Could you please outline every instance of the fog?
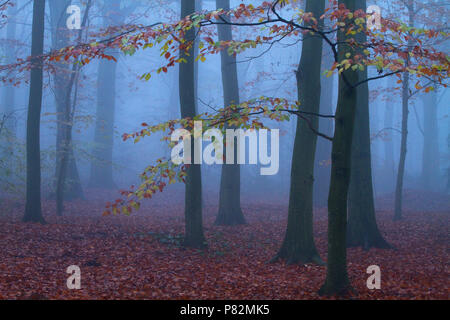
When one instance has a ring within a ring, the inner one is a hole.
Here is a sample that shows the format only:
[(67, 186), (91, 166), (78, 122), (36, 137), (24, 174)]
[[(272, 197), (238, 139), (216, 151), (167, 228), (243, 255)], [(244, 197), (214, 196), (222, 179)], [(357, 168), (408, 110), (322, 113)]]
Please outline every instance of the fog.
[[(64, 216), (90, 215), (100, 219), (106, 204), (124, 196), (119, 192), (141, 185), (140, 175), (160, 158), (170, 161), (172, 149), (163, 138), (167, 133), (157, 132), (134, 143), (133, 139), (125, 139), (123, 134), (132, 134), (154, 125), (181, 118), (180, 93), (180, 62), (162, 71), (168, 60), (162, 48), (167, 38), (159, 44), (127, 54), (115, 48), (104, 51), (115, 59), (95, 58), (78, 68), (71, 59), (46, 62), (43, 73), (42, 109), (40, 115), (41, 196), (45, 217), (55, 217), (58, 177), (63, 155), (67, 158), (64, 186)], [(394, 217), (395, 196), (401, 155), (402, 130), (406, 129), (402, 121), (402, 94), (409, 94), (406, 154), (402, 191), (405, 216), (411, 214), (446, 213), (450, 212), (450, 90), (444, 86), (411, 76), (408, 89), (402, 88), (402, 73), (369, 81), (370, 152), (371, 170), (376, 215)], [(7, 220), (11, 213), (17, 221), (25, 208), (27, 185), (27, 120), (30, 101), (30, 67), (12, 66), (29, 58), (32, 46), (33, 0), (12, 0), (0, 25), (0, 59), (2, 83), (0, 90), (0, 216)], [(89, 44), (117, 37), (123, 32), (137, 33), (143, 26), (155, 25), (155, 29), (179, 21), (181, 14), (180, 0), (102, 0), (86, 1), (46, 0), (43, 54), (55, 54), (60, 49), (81, 43)], [(309, 82), (311, 75), (298, 71), (304, 42), (301, 37), (290, 37), (261, 43), (236, 54), (238, 93), (240, 103), (261, 97), (284, 98), (292, 103), (298, 100), (298, 80)], [(276, 205), (283, 222), (290, 202), (292, 163), (297, 126), (296, 114), (289, 114), (291, 121), (262, 120), (269, 129), (279, 129), (279, 171), (273, 175), (261, 175), (261, 163), (240, 165), (240, 200), (245, 216), (248, 212), (257, 215)], [(216, 25), (209, 25), (196, 40), (194, 73), (195, 107), (197, 114), (214, 114), (224, 106), (223, 68), (219, 51), (200, 58), (198, 44), (207, 37), (219, 42)], [(338, 103), (340, 77), (337, 72), (327, 75), (335, 60), (329, 45), (324, 40), (322, 58), (319, 131), (332, 138), (335, 130), (335, 115)], [(330, 192), (331, 156), (332, 141), (318, 135), (314, 164), (314, 174), (307, 177), (314, 180), (314, 213), (324, 221)], [(174, 209), (176, 217), (182, 217), (186, 187), (182, 182), (169, 185), (150, 199), (143, 199), (141, 208), (132, 213), (132, 217), (144, 217)], [(448, 59), (448, 2), (436, 1), (415, 16), (414, 27), (443, 30), (442, 37), (424, 44), (444, 53)], [(216, 214), (220, 199), (222, 165), (201, 165), (201, 200), (208, 217)], [(395, 1), (367, 1), (368, 5), (379, 5), (383, 18), (408, 21), (408, 11)], [(255, 39), (258, 34), (264, 35), (263, 27), (232, 26), (233, 40)], [(78, 18), (85, 24), (78, 29), (69, 29), (73, 12), (65, 11), (70, 4), (82, 9)], [(191, 0), (196, 2), (196, 12), (216, 11), (216, 0)], [(304, 1), (295, 1), (279, 9), (287, 17), (305, 5)], [(69, 93), (70, 111), (62, 111), (69, 77), (76, 74), (74, 83)], [(231, 0), (230, 6), (233, 10), (242, 4), (260, 6), (263, 1)], [(65, 153), (62, 133), (71, 124), (71, 139)], [(387, 73), (370, 65), (367, 77), (374, 78)], [(92, 4), (86, 17), (87, 3)], [(269, 155), (275, 146), (268, 145)], [(151, 78), (145, 79), (146, 73), (151, 73)], [(138, 27), (130, 32), (132, 24)], [(442, 221), (448, 225), (448, 216)]]
[[(164, 62), (158, 50), (145, 50), (130, 57), (119, 53), (116, 74), (115, 110), (111, 110), (114, 114), (113, 156), (111, 163), (113, 170), (113, 178), (117, 188), (127, 188), (138, 181), (138, 176), (144, 168), (162, 156), (168, 156), (170, 151), (159, 137), (148, 138), (137, 144), (122, 141), (122, 134), (139, 130), (142, 122), (154, 124), (179, 117), (178, 78), (178, 66), (169, 69), (168, 73), (155, 74), (149, 82), (139, 79), (143, 72), (153, 70)], [(410, 101), (409, 132), (405, 174), (405, 189), (424, 190), (443, 193), (448, 192), (449, 144), (448, 89), (440, 89), (429, 97), (424, 94), (417, 94)], [(370, 82), (370, 118), (372, 141), (372, 161), (375, 197), (394, 192), (396, 169), (399, 160), (401, 117), (401, 95), (395, 80), (389, 78)], [(277, 43), (267, 52), (267, 47), (248, 50), (237, 57), (241, 101), (265, 95), (296, 99), (296, 85), (295, 72), (300, 56), (302, 43), (287, 40), (283, 43)], [(83, 187), (87, 187), (90, 177), (90, 167), (93, 162), (103, 163), (105, 159), (98, 158), (93, 152), (95, 142), (93, 138), (95, 129), (99, 61), (93, 61), (82, 69), (82, 77), (79, 82), (79, 96), (74, 118), (73, 144), (75, 159)], [(248, 165), (242, 167), (242, 194), (244, 199), (262, 199), (266, 201), (285, 201), (288, 197), (292, 149), (295, 132), (295, 120), (288, 123), (270, 124), (272, 128), (280, 128), (280, 169), (278, 175), (271, 177), (260, 177), (258, 166)], [(156, 22), (175, 22), (180, 13), (178, 1), (170, 1), (162, 6), (159, 0), (143, 3), (139, 1), (119, 1), (125, 16), (120, 12), (111, 11), (112, 18), (103, 20), (102, 13), (108, 4), (95, 0), (88, 24), (90, 32), (100, 30), (105, 24), (114, 26), (114, 19), (129, 23), (146, 25)], [(26, 109), (28, 101), (28, 86), (23, 81), (17, 88), (3, 87), (2, 97), (8, 89), (14, 91), (14, 115), (7, 120), (16, 126), (16, 139), (13, 152), (14, 166), (10, 176), (2, 176), (3, 184), (14, 183), (15, 192), (2, 191), (12, 197), (22, 198), (24, 190), (24, 148)], [(51, 193), (55, 170), (56, 116), (54, 85), (50, 74), (46, 74), (42, 113), (41, 150), (44, 193)], [(32, 7), (30, 2), (19, 0), (17, 14), (9, 18), (7, 26), (2, 28), (2, 63), (12, 58), (26, 57), (30, 46)], [(199, 113), (211, 111), (211, 107), (221, 107), (223, 92), (220, 76), (220, 55), (213, 55), (204, 62), (198, 62), (198, 89), (197, 105)], [(202, 170), (205, 197), (216, 200), (220, 181), (220, 166), (204, 166)], [(424, 121), (435, 121), (436, 128), (431, 128), (437, 150), (433, 150), (428, 165), (433, 164), (429, 170), (423, 165), (425, 148), (424, 129), (431, 127)], [(52, 50), (52, 33), (49, 13), (46, 20), (45, 52)], [(335, 109), (337, 98), (337, 77), (333, 76), (333, 94), (331, 107)], [(248, 36), (248, 30), (235, 27), (234, 36), (239, 39)], [(430, 101), (436, 101), (434, 118), (426, 118)], [(8, 26), (16, 23), (16, 36), (12, 39), (8, 39)], [(204, 1), (202, 10), (215, 10), (215, 1)], [(232, 7), (238, 6), (242, 1), (232, 1)], [(173, 192), (179, 192), (182, 187), (176, 186)], [(2, 112), (6, 114), (4, 102)], [(449, 48), (446, 42), (442, 48)], [(368, 70), (375, 75), (376, 70)], [(130, 6), (133, 12), (128, 14)]]

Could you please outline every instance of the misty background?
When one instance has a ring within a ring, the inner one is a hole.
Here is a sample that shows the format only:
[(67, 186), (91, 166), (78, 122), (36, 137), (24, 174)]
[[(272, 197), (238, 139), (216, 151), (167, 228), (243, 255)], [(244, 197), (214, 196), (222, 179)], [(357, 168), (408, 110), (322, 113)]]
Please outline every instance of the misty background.
[[(117, 191), (139, 183), (139, 175), (145, 167), (153, 163), (162, 156), (170, 157), (170, 150), (159, 134), (135, 144), (129, 141), (123, 143), (122, 134), (140, 130), (142, 122), (154, 124), (180, 117), (178, 82), (178, 66), (169, 69), (168, 73), (154, 74), (150, 81), (140, 80), (142, 74), (156, 69), (165, 63), (159, 49), (139, 51), (131, 57), (115, 51), (118, 63), (95, 60), (82, 68), (78, 86), (78, 96), (74, 117), (73, 140), (73, 162), (79, 177), (84, 198), (108, 201), (114, 199)], [(404, 189), (449, 194), (450, 144), (449, 89), (440, 89), (428, 94), (416, 93), (410, 100), (409, 127)], [(375, 198), (389, 197), (394, 191), (400, 149), (401, 111), (401, 91), (396, 76), (370, 82), (370, 116), (373, 178)], [(292, 101), (297, 99), (297, 92), (295, 72), (300, 58), (302, 43), (287, 39), (269, 49), (263, 46), (245, 51), (237, 56), (240, 100), (245, 101), (262, 95), (287, 98)], [(28, 74), (24, 72), (12, 77), (21, 84), (14, 86), (3, 84), (0, 90), (0, 119), (4, 119), (6, 129), (1, 138), (2, 159), (0, 173), (1, 198), (24, 199), (25, 185), (25, 126), (28, 101)], [(148, 25), (157, 22), (173, 22), (178, 20), (180, 15), (179, 1), (96, 0), (89, 14), (87, 28), (90, 34), (101, 32), (106, 27), (130, 23)], [(241, 169), (241, 189), (243, 202), (288, 202), (292, 151), (297, 121), (283, 123), (268, 123), (270, 127), (280, 129), (280, 170), (276, 176), (260, 176), (258, 166), (244, 165)], [(56, 151), (58, 112), (56, 98), (57, 84), (49, 72), (44, 77), (44, 92), (41, 131), (41, 150), (44, 197), (51, 198), (54, 191), (54, 183), (57, 160)], [(8, 23), (0, 29), (0, 64), (7, 64), (30, 55), (31, 37), (32, 1), (18, 0), (15, 7), (8, 9)], [(197, 108), (199, 113), (222, 107), (223, 101), (220, 60), (220, 55), (209, 56), (205, 62), (197, 62)], [(203, 166), (202, 167), (203, 191), (206, 202), (217, 205), (220, 182), (220, 166)], [(337, 100), (337, 75), (330, 78), (322, 76), (322, 110), (333, 115)], [(58, 48), (55, 38), (58, 32), (51, 9), (46, 9), (45, 52)], [(172, 185), (165, 192), (170, 193), (172, 203), (183, 203), (183, 185)], [(196, 2), (199, 10), (215, 10), (216, 1), (205, 0)], [(248, 38), (250, 30), (246, 28), (233, 28), (233, 38), (238, 39)], [(326, 171), (331, 164), (326, 154), (317, 160), (317, 166)], [(329, 48), (324, 46), (323, 71), (331, 67)], [(392, 15), (386, 2), (377, 1), (384, 14)], [(321, 127), (332, 131), (332, 120), (321, 120)], [(318, 149), (322, 144), (325, 151), (332, 143), (319, 137)], [(323, 192), (316, 201), (317, 206), (325, 206)], [(448, 52), (448, 42), (440, 45), (441, 51)], [(70, 174), (69, 183), (77, 185), (78, 181)], [(230, 7), (238, 6), (243, 1), (233, 0)], [(83, 2), (71, 1), (78, 6), (84, 11)], [(64, 12), (58, 19), (66, 19), (70, 16)], [(103, 85), (111, 82), (115, 84), (105, 90)], [(110, 190), (106, 195), (94, 190)], [(447, 17), (443, 17), (442, 25), (447, 25)], [(112, 158), (106, 156), (112, 147)], [(257, 5), (261, 1), (245, 1)], [(376, 70), (369, 69), (369, 74), (376, 74)], [(52, 1), (47, 1), (47, 7), (52, 6)], [(326, 182), (327, 178), (315, 177)]]

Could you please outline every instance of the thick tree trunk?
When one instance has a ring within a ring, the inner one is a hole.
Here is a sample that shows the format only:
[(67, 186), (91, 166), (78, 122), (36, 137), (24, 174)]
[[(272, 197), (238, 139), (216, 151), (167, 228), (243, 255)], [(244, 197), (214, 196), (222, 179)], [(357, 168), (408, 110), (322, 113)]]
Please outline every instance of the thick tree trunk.
[(429, 190), (438, 191), (441, 187), (439, 176), (440, 175), (439, 146), (439, 134), (437, 116), (438, 103), (437, 100), (437, 92), (433, 91), (424, 95), (422, 99), (423, 101), (423, 113), (424, 123), (423, 127), (424, 139), (422, 159), (422, 189)]
[[(313, 175), (317, 136), (308, 126), (304, 120), (298, 118), (296, 135), (294, 145), (292, 164), (290, 192), (287, 229), (284, 240), (280, 250), (274, 260), (283, 259), (289, 263), (304, 263), (315, 262), (321, 264), (323, 263), (318, 253), (314, 242), (313, 229), (313, 187), (314, 179)], [(323, 42), (321, 38), (316, 36), (305, 35), (303, 42), (302, 53), (297, 75), (298, 98), (302, 112), (319, 113), (320, 108), (321, 80), (321, 63)], [(307, 0), (305, 12), (313, 12), (315, 17), (319, 17), (323, 14), (325, 7), (325, 0)], [(308, 116), (313, 128), (317, 130), (319, 121), (317, 116)]]
[[(203, 232), (202, 211), (202, 194), (201, 171), (201, 166), (197, 164), (188, 165), (187, 171), (185, 195), (185, 232), (184, 245), (190, 247), (199, 248), (203, 248), (206, 244)], [(180, 106), (182, 119), (188, 117), (193, 118), (196, 113), (195, 107), (194, 66), (194, 50), (192, 45), (189, 51), (189, 56), (181, 52), (181, 56), (188, 62), (180, 64), (179, 75)], [(181, 19), (195, 12), (195, 2), (191, 0), (181, 0)], [(195, 31), (192, 27), (186, 34), (186, 40), (192, 42), (195, 37)], [(193, 144), (195, 139), (191, 139)], [(193, 145), (191, 150), (194, 150)]]
[[(59, 63), (55, 63), (55, 72), (53, 78), (57, 116), (56, 153), (55, 186), (57, 183), (58, 177), (61, 170), (62, 156), (67, 157), (68, 161), (66, 171), (66, 179), (67, 183), (65, 187), (65, 200), (84, 199), (84, 195), (78, 170), (75, 158), (72, 144), (67, 148), (63, 147), (68, 124), (66, 120), (69, 116), (66, 112), (71, 108), (65, 104), (67, 103), (66, 97), (69, 90), (72, 90), (69, 85), (71, 74), (67, 64)], [(67, 29), (66, 22), (67, 13), (66, 12), (67, 7), (71, 4), (71, 0), (49, 0), (50, 17), (52, 34), (52, 46), (54, 50), (68, 46), (70, 43), (70, 30)]]
[[(336, 111), (335, 127), (335, 131), (332, 148), (332, 162), (330, 188), (328, 204), (328, 250), (327, 271), (326, 280), (319, 292), (322, 295), (344, 295), (352, 291), (347, 271), (347, 254), (346, 241), (347, 219), (347, 202), (350, 179), (351, 167), (351, 156), (353, 135), (357, 101), (356, 96), (356, 89), (352, 86), (358, 82), (358, 73), (349, 69), (341, 74), (339, 80), (339, 88), (338, 103)], [(345, 60), (347, 53), (354, 57), (355, 51), (344, 43), (351, 36), (346, 36), (344, 31), (338, 31), (339, 53), (339, 61)], [(355, 0), (340, 0), (338, 4), (344, 4), (351, 12), (355, 11)]]
[[(390, 248), (389, 244), (385, 241), (378, 228), (376, 221), (373, 191), (370, 142), (369, 114), (368, 101), (369, 97), (368, 84), (366, 83), (357, 88), (357, 106), (355, 125), (355, 130), (353, 140), (351, 179), (349, 190), (347, 242), (348, 247), (362, 247), (367, 250), (373, 247), (378, 248)], [(367, 72), (361, 73), (362, 79), (367, 78)]]
[[(389, 244), (383, 238), (378, 228), (376, 221), (372, 175), (371, 152), (370, 126), (369, 105), (369, 86), (367, 82), (357, 87), (357, 106), (352, 148), (351, 175), (349, 190), (348, 206), (347, 247), (363, 247), (366, 251), (372, 247), (381, 248), (390, 248)], [(356, 0), (357, 8), (366, 11), (366, 0)], [(359, 81), (367, 79), (368, 75), (367, 68), (365, 71), (359, 72)], [(358, 35), (359, 41), (364, 42), (367, 40), (365, 35)]]
[[(314, 205), (321, 207), (325, 207), (327, 204), (330, 180), (331, 162), (331, 142), (327, 140), (318, 138), (317, 143), (314, 172)], [(321, 77), (321, 88), (320, 114), (330, 115), (333, 114), (333, 106), (332, 108), (333, 99), (334, 77)], [(319, 131), (329, 136), (333, 136), (333, 119), (319, 118)], [(322, 71), (330, 69), (334, 62), (333, 55), (327, 43), (324, 52), (322, 66)]]
[[(215, 223), (217, 225), (238, 225), (245, 224), (246, 222), (241, 209), (240, 202), (240, 167), (237, 163), (237, 145), (235, 142), (235, 164), (230, 165), (226, 164), (222, 165), (219, 206), (219, 211)], [(236, 57), (228, 55), (227, 50), (221, 51), (221, 67), (224, 101), (224, 106), (229, 106), (233, 104), (239, 104), (239, 91), (237, 70)], [(228, 41), (232, 40), (232, 30), (230, 25), (218, 25), (219, 41)], [(230, 8), (230, 0), (216, 0), (217, 9), (221, 8), (227, 10)]]
[(32, 48), (31, 53), (33, 65), (31, 70), (29, 102), (27, 120), (27, 132), (26, 141), (27, 159), (26, 200), (25, 213), (23, 219), (24, 222), (34, 222), (45, 223), (42, 213), (41, 204), (41, 178), (40, 155), (40, 120), (42, 104), (43, 84), (43, 74), (42, 61), (39, 57), (43, 54), (44, 38), (45, 12), (45, 0), (35, 0), (33, 3), (32, 43)]

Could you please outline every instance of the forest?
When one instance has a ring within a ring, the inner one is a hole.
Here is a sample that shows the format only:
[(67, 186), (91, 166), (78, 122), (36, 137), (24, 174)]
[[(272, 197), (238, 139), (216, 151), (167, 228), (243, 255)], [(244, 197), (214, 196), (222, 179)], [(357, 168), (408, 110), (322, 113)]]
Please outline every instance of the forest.
[[(449, 34), (450, 0), (0, 0), (0, 300), (325, 300), (334, 299), (379, 300), (448, 300), (450, 293), (449, 247), (450, 241), (450, 93), (447, 87), (450, 75)], [(214, 314), (214, 308), (187, 306), (180, 314)], [(247, 306), (242, 312), (263, 313), (270, 309)], [(232, 314), (239, 311), (228, 306), (224, 310)]]

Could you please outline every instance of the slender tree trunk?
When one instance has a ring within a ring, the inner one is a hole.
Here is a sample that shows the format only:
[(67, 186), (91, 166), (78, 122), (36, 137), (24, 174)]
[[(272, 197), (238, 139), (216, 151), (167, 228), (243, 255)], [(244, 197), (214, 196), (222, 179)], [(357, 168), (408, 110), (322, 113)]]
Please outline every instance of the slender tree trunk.
[(41, 204), (41, 178), (40, 155), (40, 118), (42, 105), (43, 85), (43, 74), (42, 61), (40, 57), (43, 53), (44, 39), (45, 11), (45, 0), (34, 0), (33, 5), (32, 40), (32, 48), (31, 53), (33, 66), (31, 70), (29, 102), (27, 121), (27, 137), (26, 135), (27, 144), (26, 148), (27, 152), (27, 175), (26, 200), (25, 213), (23, 219), (24, 222), (34, 222), (45, 223), (42, 213)]
[[(363, 247), (366, 251), (372, 247), (381, 248), (390, 248), (389, 244), (383, 238), (378, 228), (376, 220), (372, 176), (371, 151), (370, 127), (369, 104), (369, 86), (367, 82), (357, 87), (357, 106), (352, 148), (351, 174), (348, 203), (348, 210), (347, 243), (348, 247)], [(356, 0), (357, 8), (366, 11), (366, 0)], [(363, 71), (358, 73), (360, 81), (367, 79), (368, 75), (367, 68)], [(358, 40), (364, 42), (367, 40), (366, 35), (358, 34)]]
[[(198, 87), (199, 81), (199, 62), (197, 59), (194, 63), (194, 81), (195, 95), (196, 111), (198, 114), (198, 97), (199, 97), (198, 93), (199, 91)], [(200, 51), (199, 47), (200, 37), (197, 37), (195, 41), (194, 54), (196, 58), (198, 56)], [(195, 2), (195, 9), (196, 13), (201, 11), (203, 6), (202, 1), (203, 0), (194, 0)], [(196, 33), (198, 32), (198, 28), (196, 28)]]
[(409, 105), (409, 73), (405, 72), (403, 75), (402, 102), (402, 125), (401, 134), (400, 157), (398, 166), (396, 187), (395, 194), (395, 207), (394, 220), (396, 221), (402, 219), (402, 204), (403, 196), (402, 198), (404, 177), (405, 165), (407, 150), (408, 125)]
[[(66, 113), (71, 107), (66, 105), (67, 101), (66, 97), (68, 92), (72, 90), (69, 84), (71, 76), (70, 69), (67, 68), (67, 64), (61, 63), (55, 63), (55, 71), (53, 78), (55, 97), (57, 112), (56, 156), (55, 185), (57, 184), (58, 177), (61, 170), (61, 165), (63, 156), (67, 157), (68, 161), (66, 171), (66, 178), (67, 182), (65, 196), (65, 200), (79, 199), (83, 199), (84, 195), (72, 144), (67, 148), (64, 147), (65, 140), (64, 136), (68, 125), (66, 119), (70, 116)], [(71, 4), (71, 0), (49, 0), (49, 4), (52, 35), (52, 46), (54, 50), (66, 47), (70, 44), (70, 30), (67, 29), (66, 22), (67, 15), (66, 11), (67, 7)]]
[[(401, 137), (400, 156), (398, 168), (395, 194), (394, 217), (394, 221), (402, 220), (402, 212), (403, 190), (404, 177), (407, 149), (408, 127), (409, 106), (410, 92), (409, 82), (410, 78), (409, 72), (404, 72), (403, 76), (402, 99), (402, 122)], [(412, 27), (414, 26), (414, 8), (412, 0), (408, 0), (408, 4), (407, 6), (409, 14), (409, 26)], [(409, 65), (409, 55), (405, 63)], [(409, 47), (411, 48), (413, 42), (409, 41)]]
[[(235, 164), (230, 165), (226, 164), (222, 165), (222, 169), (220, 189), (219, 211), (215, 223), (217, 225), (240, 225), (246, 223), (240, 205), (240, 167), (237, 163), (237, 143), (235, 142), (234, 146)], [(239, 104), (239, 91), (237, 70), (236, 57), (228, 55), (227, 51), (221, 51), (221, 68), (224, 99), (224, 106), (229, 106), (233, 104)], [(218, 25), (219, 41), (228, 41), (232, 40), (232, 30), (230, 25)], [(230, 10), (230, 0), (216, 0), (216, 5), (217, 9), (221, 9)], [(227, 19), (227, 17), (222, 18)]]
[[(347, 204), (348, 192), (350, 181), (352, 144), (357, 101), (356, 96), (356, 89), (352, 86), (358, 82), (358, 73), (354, 71), (351, 68), (341, 74), (339, 80), (339, 88), (338, 103), (336, 111), (335, 127), (335, 131), (332, 148), (332, 162), (330, 188), (328, 204), (328, 250), (327, 273), (325, 282), (318, 293), (324, 295), (344, 295), (353, 291), (348, 277), (347, 268), (347, 254), (346, 241), (347, 219)], [(345, 43), (351, 36), (345, 35), (345, 31), (339, 31), (338, 35), (339, 49), (338, 50), (339, 62), (346, 58), (346, 54), (350, 53), (351, 57), (355, 55), (355, 51)], [(340, 0), (338, 4), (344, 4), (351, 12), (355, 11), (355, 0)]]
[[(201, 166), (197, 164), (188, 165), (187, 171), (185, 195), (185, 234), (184, 245), (190, 247), (203, 248), (206, 244), (203, 232), (202, 211), (202, 194), (201, 171)], [(181, 56), (188, 62), (180, 64), (179, 77), (180, 105), (181, 115), (182, 119), (188, 117), (193, 118), (196, 113), (195, 107), (194, 66), (194, 50), (192, 45), (188, 52), (189, 56), (182, 51)], [(195, 12), (195, 2), (191, 0), (181, 0), (181, 19)], [(192, 28), (186, 32), (185, 37), (188, 43), (194, 41), (196, 31)], [(195, 139), (191, 139), (193, 144)], [(194, 150), (193, 145), (191, 150)]]
[[(313, 229), (313, 187), (314, 179), (313, 175), (317, 136), (302, 119), (298, 118), (296, 135), (294, 145), (292, 164), (288, 218), (288, 222), (284, 240), (280, 250), (274, 260), (285, 259), (288, 264), (299, 262), (303, 263), (314, 262), (321, 264), (323, 263), (318, 253), (314, 242)], [(303, 42), (301, 59), (297, 73), (297, 80), (298, 96), (301, 110), (312, 113), (319, 113), (320, 108), (321, 80), (321, 67), (323, 40), (318, 36), (305, 35)], [(325, 0), (307, 0), (305, 12), (313, 12), (315, 17), (319, 17), (323, 14), (325, 7)], [(317, 116), (308, 116), (313, 126), (317, 131), (319, 121)]]
[(437, 92), (433, 91), (423, 96), (423, 106), (424, 126), (423, 124), (424, 141), (422, 159), (422, 189), (437, 191), (440, 186), (439, 171), (440, 167), (439, 154), (439, 134), (437, 116), (438, 103), (437, 102)]
[[(67, 166), (69, 162), (69, 150), (72, 144), (72, 140), (73, 118), (77, 102), (78, 86), (78, 79), (80, 68), (77, 60), (72, 66), (68, 89), (66, 91), (65, 105), (67, 109), (64, 112), (64, 119), (65, 127), (63, 133), (62, 155), (60, 167), (60, 171), (57, 176), (56, 199), (56, 206), (58, 216), (63, 216), (64, 204), (64, 200), (67, 171)], [(78, 32), (77, 43), (81, 43), (83, 31), (86, 25), (92, 3), (92, 0), (88, 0), (80, 30)], [(73, 100), (72, 97), (72, 87), (74, 89)]]
[[(11, 155), (14, 153), (14, 139), (16, 136), (16, 117), (13, 115), (15, 110), (15, 87), (12, 85), (5, 85), (3, 87), (3, 100), (2, 98), (5, 121), (3, 124), (3, 130), (7, 133), (3, 135), (5, 138), (5, 147), (2, 156), (5, 160), (5, 164), (7, 168), (11, 168), (13, 164)], [(8, 43), (6, 50), (6, 64), (11, 64), (15, 62), (16, 58), (16, 46), (15, 44), (17, 23), (14, 20), (17, 13), (17, 5), (9, 7), (7, 15), (8, 17), (6, 35)]]

